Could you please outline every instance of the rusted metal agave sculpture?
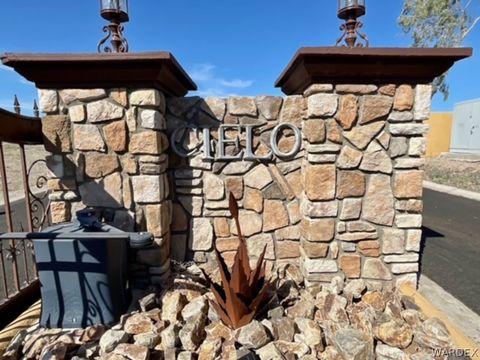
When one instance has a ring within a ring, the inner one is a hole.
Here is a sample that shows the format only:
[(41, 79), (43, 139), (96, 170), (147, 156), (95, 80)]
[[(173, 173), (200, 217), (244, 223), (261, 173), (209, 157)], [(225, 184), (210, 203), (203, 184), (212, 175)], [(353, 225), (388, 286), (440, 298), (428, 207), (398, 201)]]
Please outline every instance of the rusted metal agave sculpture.
[(222, 320), (226, 325), (234, 329), (239, 328), (251, 322), (267, 303), (272, 285), (271, 281), (267, 280), (265, 274), (266, 264), (264, 260), (266, 249), (266, 245), (259, 258), (255, 269), (251, 269), (249, 257), (245, 238), (242, 234), (239, 222), (238, 204), (232, 193), (230, 193), (229, 204), (230, 211), (235, 221), (239, 240), (239, 244), (232, 269), (231, 274), (224, 260), (215, 246), (215, 250), (221, 276), (222, 287), (209, 279), (216, 302), (212, 301), (212, 305), (215, 309)]

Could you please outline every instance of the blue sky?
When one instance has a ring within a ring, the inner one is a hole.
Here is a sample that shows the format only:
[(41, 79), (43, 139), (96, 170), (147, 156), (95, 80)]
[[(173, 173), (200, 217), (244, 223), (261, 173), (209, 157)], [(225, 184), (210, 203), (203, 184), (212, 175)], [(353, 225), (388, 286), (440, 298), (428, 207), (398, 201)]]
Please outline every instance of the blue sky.
[[(298, 48), (304, 46), (332, 46), (340, 34), (336, 0), (174, 0), (130, 0), (130, 23), (126, 24), (126, 35), (130, 44), (131, 52), (144, 51), (171, 51), (197, 83), (200, 95), (243, 95), (282, 94), (273, 85)], [(17, 0), (3, 2), (0, 13), (0, 52), (96, 52), (96, 44), (103, 34), (101, 28), (105, 22), (99, 17), (99, 0)], [(396, 22), (402, 8), (402, 0), (367, 0), (367, 14), (363, 19), (372, 47), (407, 47), (411, 40), (402, 33)], [(440, 95), (435, 97), (433, 111), (450, 111), (457, 102), (480, 97), (480, 53), (471, 58), (458, 63), (449, 75), (450, 97), (445, 103)], [(13, 72), (0, 65), (0, 107), (11, 109), (13, 94), (17, 94), (25, 108), (30, 108), (36, 93), (35, 87)], [(465, 46), (473, 46), (480, 43), (480, 26), (478, 26), (466, 41)], [(475, 13), (480, 14), (480, 0), (475, 0)]]

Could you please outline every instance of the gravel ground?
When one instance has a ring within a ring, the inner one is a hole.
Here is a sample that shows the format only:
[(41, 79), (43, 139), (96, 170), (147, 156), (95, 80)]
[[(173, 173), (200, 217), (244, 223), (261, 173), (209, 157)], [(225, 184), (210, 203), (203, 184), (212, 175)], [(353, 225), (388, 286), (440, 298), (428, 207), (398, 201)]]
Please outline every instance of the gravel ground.
[(441, 184), (455, 187), (471, 191), (480, 192), (480, 161), (475, 162), (461, 161), (456, 159), (454, 160), (439, 157), (437, 158), (427, 159), (425, 168), (426, 174), (426, 180)]
[[(24, 195), (22, 171), (21, 167), (19, 146), (14, 144), (4, 143), (3, 146), (6, 168), (9, 191), (10, 200), (17, 199)], [(37, 145), (33, 146), (25, 146), (27, 162), (27, 170), (33, 162), (40, 159), (44, 159), (47, 154), (42, 145)], [(38, 176), (42, 175), (46, 175), (46, 167), (44, 163), (37, 163), (32, 169), (30, 177), (30, 189), (34, 192), (38, 191), (35, 186), (35, 182)], [(0, 198), (0, 204), (4, 205), (3, 192)]]

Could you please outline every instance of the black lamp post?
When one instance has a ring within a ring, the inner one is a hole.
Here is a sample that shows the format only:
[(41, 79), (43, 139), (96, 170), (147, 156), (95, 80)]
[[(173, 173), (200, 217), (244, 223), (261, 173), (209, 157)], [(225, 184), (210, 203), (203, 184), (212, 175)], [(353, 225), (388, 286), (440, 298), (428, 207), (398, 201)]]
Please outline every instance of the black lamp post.
[[(368, 46), (369, 44), (367, 36), (359, 31), (363, 24), (363, 23), (356, 19), (366, 14), (366, 9), (365, 0), (339, 0), (339, 5), (338, 18), (345, 20), (345, 23), (341, 25), (340, 29), (344, 34), (338, 39), (336, 45), (338, 46), (344, 39), (348, 48)], [(357, 40), (357, 36), (364, 40), (365, 44), (356, 44)]]
[[(101, 15), (105, 20), (111, 21), (109, 25), (104, 26), (103, 31), (108, 34), (98, 43), (98, 52), (104, 52), (111, 53), (109, 52), (123, 53), (128, 52), (128, 44), (127, 40), (123, 35), (124, 26), (121, 24), (129, 21), (128, 8), (128, 0), (100, 0), (101, 6)], [(111, 43), (112, 47), (104, 45), (109, 38)]]

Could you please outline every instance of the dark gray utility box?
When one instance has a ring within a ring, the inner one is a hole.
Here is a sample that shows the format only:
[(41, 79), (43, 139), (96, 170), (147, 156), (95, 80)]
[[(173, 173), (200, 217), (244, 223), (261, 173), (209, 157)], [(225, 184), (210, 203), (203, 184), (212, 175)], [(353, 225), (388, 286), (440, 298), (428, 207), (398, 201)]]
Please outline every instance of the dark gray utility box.
[(140, 248), (151, 245), (153, 241), (152, 235), (147, 233), (127, 233), (98, 221), (93, 210), (84, 210), (77, 214), (78, 221), (50, 227), (39, 233), (29, 237), (33, 240), (38, 274), (41, 285), (42, 308), (40, 325), (49, 328), (83, 328), (93, 325), (100, 324), (113, 325), (127, 309), (131, 298), (127, 275), (129, 247)]

